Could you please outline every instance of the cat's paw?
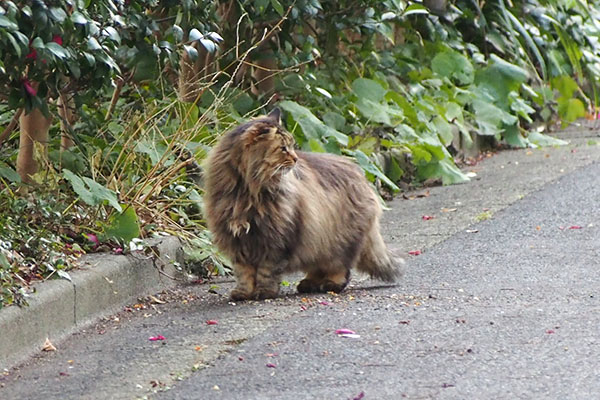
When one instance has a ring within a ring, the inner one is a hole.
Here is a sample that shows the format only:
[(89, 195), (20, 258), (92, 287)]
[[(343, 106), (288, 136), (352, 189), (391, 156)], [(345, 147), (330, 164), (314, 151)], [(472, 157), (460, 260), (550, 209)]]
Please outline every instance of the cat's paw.
[(342, 284), (337, 283), (332, 281), (328, 279), (322, 280), (303, 279), (297, 286), (297, 292), (302, 293), (332, 292), (339, 293), (346, 287), (346, 283)]
[(254, 293), (253, 298), (259, 300), (268, 299), (272, 298), (276, 298), (278, 296), (279, 292), (278, 287), (277, 289), (261, 288), (257, 288)]
[(320, 286), (319, 282), (311, 279), (302, 279), (297, 286), (297, 291), (300, 293), (311, 293), (320, 292)]
[(246, 291), (239, 289), (233, 289), (230, 293), (230, 297), (229, 295), (230, 300), (235, 301), (243, 301), (247, 300), (254, 299), (254, 293), (250, 293)]

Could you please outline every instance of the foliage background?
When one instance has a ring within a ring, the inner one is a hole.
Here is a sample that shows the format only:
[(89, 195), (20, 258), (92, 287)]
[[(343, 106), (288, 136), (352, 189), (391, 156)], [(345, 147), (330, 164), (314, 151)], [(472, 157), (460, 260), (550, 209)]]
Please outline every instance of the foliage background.
[[(276, 104), (286, 112), (285, 123), (303, 150), (338, 153), (354, 158), (384, 196), (423, 182), (459, 183), (469, 180), (455, 164), (487, 146), (538, 146), (561, 144), (543, 132), (558, 123), (564, 125), (583, 117), (596, 118), (600, 70), (600, 8), (593, 3), (573, 0), (469, 1), (275, 0), (231, 1), (37, 0), (0, 3), (0, 126), (6, 128), (0, 135), (0, 304), (24, 303), (31, 281), (58, 276), (69, 279), (68, 270), (85, 251), (126, 251), (138, 248), (134, 238), (170, 234), (181, 235), (194, 243), (190, 255), (214, 272), (227, 270), (203, 226), (200, 176), (185, 170), (190, 154), (201, 161), (216, 138), (233, 125)], [(36, 161), (40, 168), (27, 185), (16, 172), (19, 132), (7, 128), (18, 109), (36, 110), (53, 119), (48, 142), (40, 145)], [(61, 136), (72, 140), (72, 146), (61, 149)], [(75, 118), (65, 118), (64, 108), (68, 107)]]

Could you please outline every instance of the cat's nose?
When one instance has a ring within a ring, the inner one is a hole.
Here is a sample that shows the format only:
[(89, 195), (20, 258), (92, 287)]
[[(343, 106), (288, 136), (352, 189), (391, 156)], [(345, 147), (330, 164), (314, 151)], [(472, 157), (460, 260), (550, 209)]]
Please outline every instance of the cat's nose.
[(298, 158), (297, 153), (296, 155), (295, 151), (291, 150), (289, 153), (289, 154), (295, 164), (297, 162)]

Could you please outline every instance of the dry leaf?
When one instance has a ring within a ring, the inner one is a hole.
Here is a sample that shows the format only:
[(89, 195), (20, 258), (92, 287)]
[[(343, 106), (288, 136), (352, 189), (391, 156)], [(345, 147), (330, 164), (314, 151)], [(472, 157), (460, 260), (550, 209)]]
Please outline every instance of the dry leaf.
[(149, 297), (152, 302), (152, 303), (159, 304), (166, 304), (166, 302), (161, 300), (156, 297), (152, 295), (149, 296)]
[(457, 208), (442, 208), (441, 211), (445, 213), (453, 212), (457, 211)]
[(42, 351), (48, 351), (46, 352), (55, 351), (58, 349), (50, 342), (49, 338), (47, 338), (42, 348)]

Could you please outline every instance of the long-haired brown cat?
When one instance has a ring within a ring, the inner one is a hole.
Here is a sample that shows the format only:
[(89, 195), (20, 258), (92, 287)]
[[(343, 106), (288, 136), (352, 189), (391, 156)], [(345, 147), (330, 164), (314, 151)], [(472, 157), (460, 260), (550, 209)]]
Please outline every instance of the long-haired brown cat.
[(399, 261), (390, 255), (379, 232), (379, 220), (382, 210), (378, 199), (361, 170), (348, 159), (333, 155), (294, 151), (294, 139), (280, 124), (280, 111), (276, 109), (267, 116), (254, 119), (235, 128), (224, 135), (210, 153), (205, 163), (205, 214), (215, 245), (232, 260), (237, 286), (230, 294), (231, 300), (263, 299), (278, 296), (281, 274), (302, 270), (307, 275), (297, 286), (298, 292), (341, 292), (349, 282), (351, 269), (355, 268), (383, 281), (393, 281), (400, 276)]

